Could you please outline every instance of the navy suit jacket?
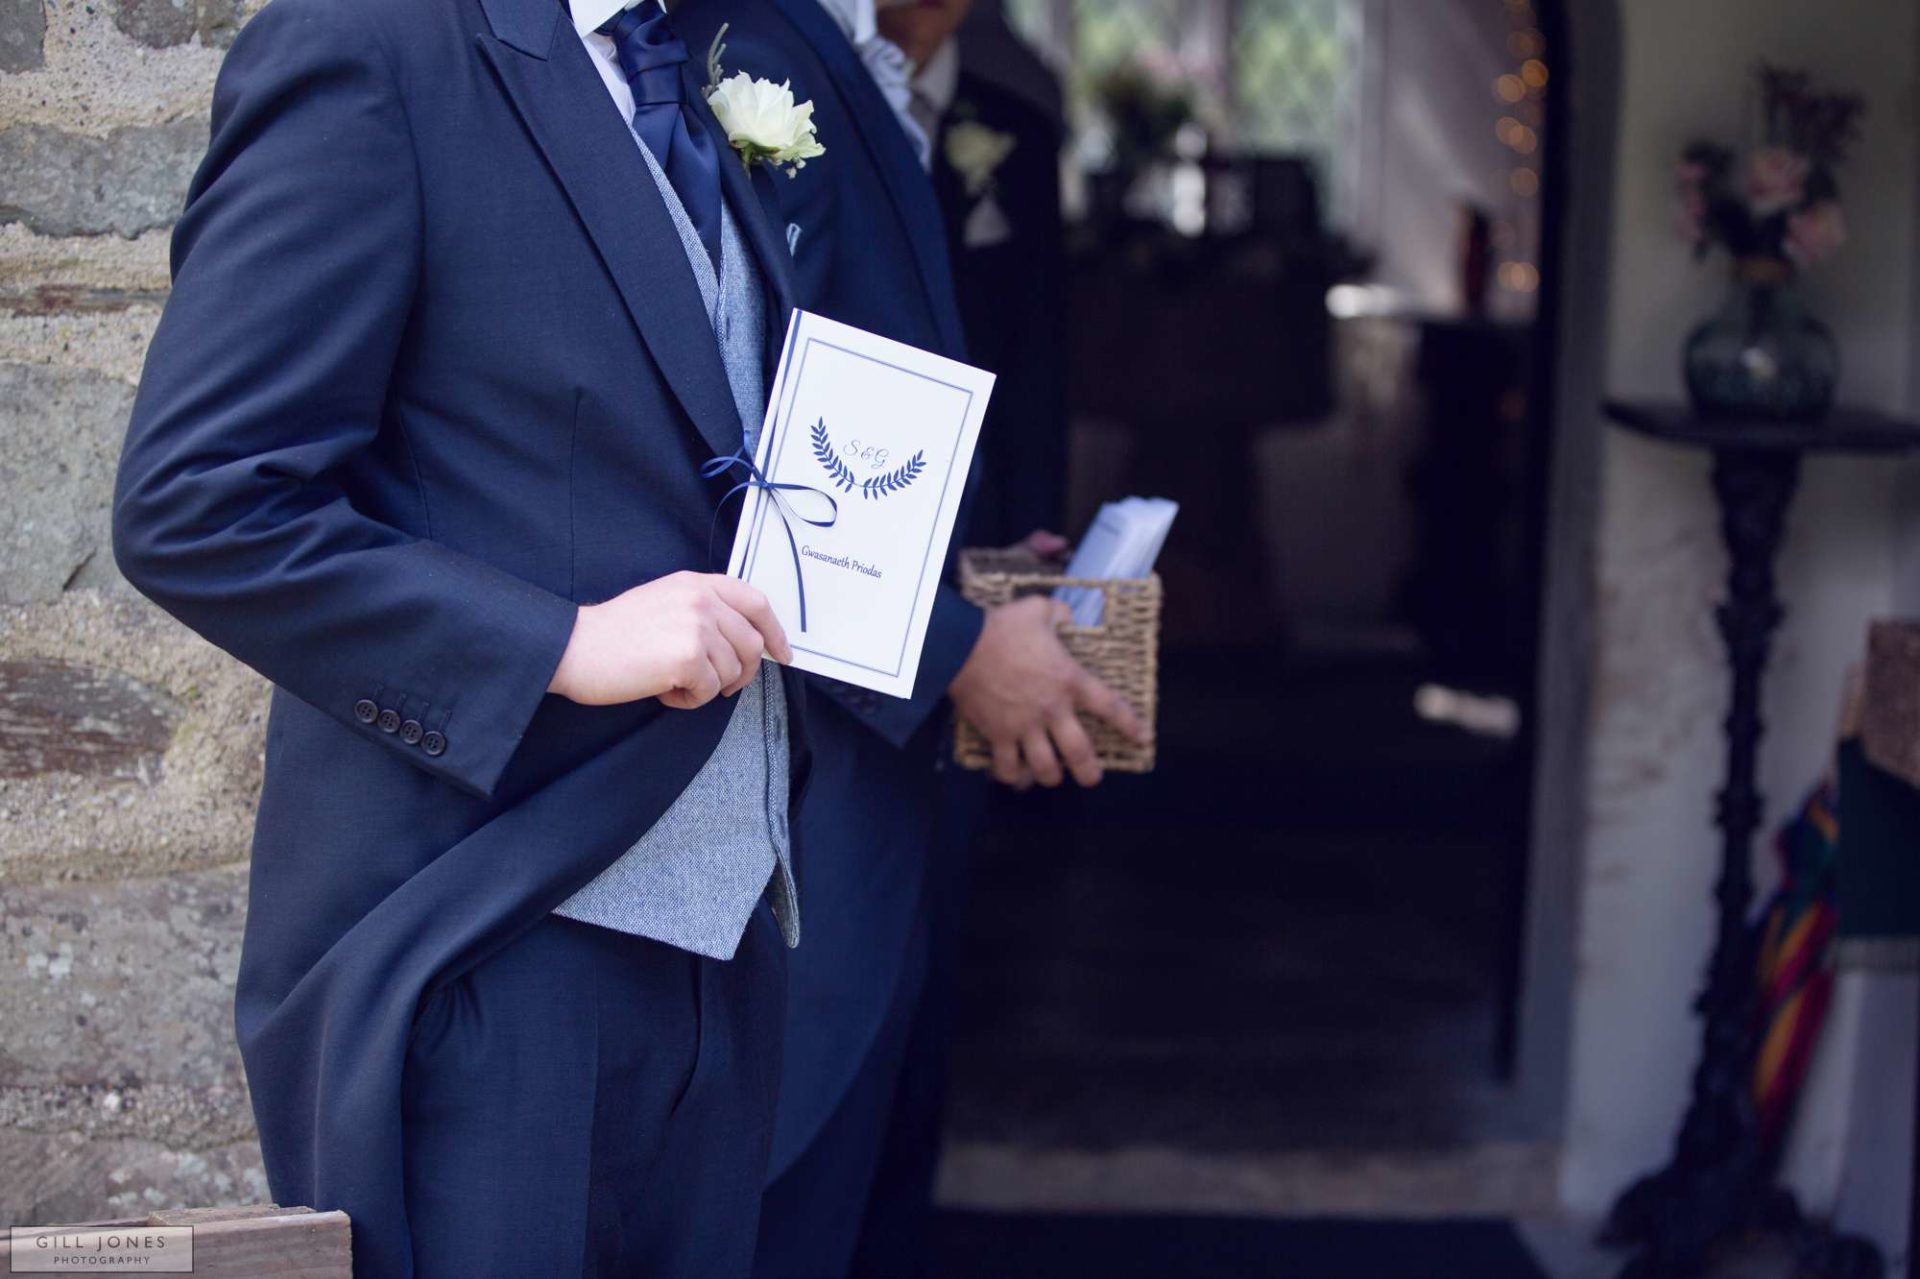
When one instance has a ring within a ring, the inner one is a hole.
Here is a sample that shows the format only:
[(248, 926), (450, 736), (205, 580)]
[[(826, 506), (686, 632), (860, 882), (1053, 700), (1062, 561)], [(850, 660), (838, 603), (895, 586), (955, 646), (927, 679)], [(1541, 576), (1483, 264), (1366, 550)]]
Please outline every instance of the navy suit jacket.
[[(893, 699), (832, 681), (817, 681), (809, 720), (818, 760), (800, 827), (807, 852), (795, 864), (806, 915), (806, 941), (789, 964), (789, 1030), (771, 1169), (776, 1177), (797, 1159), (832, 1114), (852, 1084), (911, 964), (939, 807), (937, 757), (946, 747), (943, 693), (977, 641), (982, 614), (945, 586), (936, 600), (912, 699)], [(724, 70), (790, 82), (797, 101), (811, 100), (822, 154), (792, 179), (777, 177), (772, 184), (792, 246), (799, 303), (811, 311), (953, 358), (966, 358), (939, 203), (908, 139), (848, 40), (815, 0), (682, 0), (673, 22), (691, 48), (704, 51), (725, 22)], [(965, 544), (965, 506), (952, 545)]]
[[(216, 88), (210, 146), (174, 238), (174, 290), (153, 341), (123, 455), (115, 508), (115, 551), (128, 578), (162, 606), (275, 683), (236, 1017), (275, 1198), (352, 1214), (360, 1276), (411, 1273), (402, 1198), (400, 1071), (415, 1012), (429, 994), (539, 922), (648, 830), (713, 751), (732, 705), (583, 707), (545, 693), (571, 631), (577, 607), (680, 569), (708, 570), (710, 520), (726, 481), (700, 478), (702, 460), (737, 449), (742, 431), (715, 338), (666, 205), (558, 0), (274, 0), (235, 41)], [(792, 299), (786, 246), (710, 117), (729, 199), (764, 272), (775, 353)], [(805, 770), (802, 683), (789, 673), (799, 775)], [(586, 1104), (523, 1094), (502, 1104)]]

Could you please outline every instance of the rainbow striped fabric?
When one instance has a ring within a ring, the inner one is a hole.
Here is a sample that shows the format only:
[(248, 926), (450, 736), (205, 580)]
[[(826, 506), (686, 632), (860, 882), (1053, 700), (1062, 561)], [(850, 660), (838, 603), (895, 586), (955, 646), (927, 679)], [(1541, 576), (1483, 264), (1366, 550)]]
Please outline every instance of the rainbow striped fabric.
[(1783, 879), (1757, 921), (1757, 985), (1760, 1025), (1753, 1079), (1753, 1094), (1763, 1142), (1771, 1148), (1781, 1140), (1806, 1074), (1833, 993), (1833, 938), (1838, 921), (1837, 888), (1839, 829), (1835, 786), (1830, 779), (1818, 785), (1775, 838)]

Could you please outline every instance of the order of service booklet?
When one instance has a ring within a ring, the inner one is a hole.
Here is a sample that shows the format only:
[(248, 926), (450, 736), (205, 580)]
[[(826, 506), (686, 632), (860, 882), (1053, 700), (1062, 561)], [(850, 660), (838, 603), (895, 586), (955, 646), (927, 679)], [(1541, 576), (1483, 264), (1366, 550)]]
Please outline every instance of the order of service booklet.
[(792, 642), (795, 666), (900, 698), (911, 695), (927, 626), (994, 378), (991, 373), (804, 311), (795, 311), (773, 384), (727, 572), (764, 591)]

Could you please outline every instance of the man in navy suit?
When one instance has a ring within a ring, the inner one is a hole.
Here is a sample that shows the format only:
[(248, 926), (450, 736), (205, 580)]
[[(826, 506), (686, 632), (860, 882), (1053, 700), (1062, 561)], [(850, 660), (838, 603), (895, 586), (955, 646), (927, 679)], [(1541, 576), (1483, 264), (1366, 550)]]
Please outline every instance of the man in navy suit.
[(114, 547), (126, 575), (164, 608), (275, 682), (235, 1015), (275, 1198), (351, 1213), (357, 1276), (732, 1276), (748, 1273), (778, 1084), (787, 946), (799, 935), (788, 818), (806, 766), (803, 684), (762, 658), (790, 659), (786, 638), (757, 590), (706, 570), (717, 499), (732, 480), (703, 465), (752, 439), (792, 298), (787, 248), (763, 213), (769, 172), (746, 173), (704, 105), (700, 71), (654, 0), (274, 0), (236, 40), (216, 89), (210, 145), (173, 243), (174, 290), (154, 341), (121, 460)]
[[(1014, 34), (997, 2), (923, 0), (879, 9), (877, 26), (916, 66), (911, 105), (915, 122), (934, 139), (930, 171), (944, 216), (960, 309), (972, 359), (999, 374), (975, 455), (980, 491), (969, 521), (974, 542), (985, 545), (1022, 543), (1045, 555), (1065, 548), (1065, 541), (1045, 531), (1062, 527), (1066, 484), (1067, 418), (1065, 363), (1066, 244), (1061, 208), (1059, 87), (1042, 61)], [(970, 849), (983, 821), (1032, 819), (1039, 796), (994, 795), (980, 775), (952, 770), (945, 779), (944, 814), (929, 873), (929, 970), (916, 1011), (851, 1273), (859, 1279), (913, 1279), (927, 1270), (933, 1189), (944, 1126), (952, 1006)], [(1014, 73), (1030, 93), (1018, 93), (982, 72)], [(1057, 794), (1044, 797), (1054, 805), (1074, 798)]]
[[(1074, 711), (1084, 706), (1137, 734), (1138, 720), (1116, 695), (1075, 664), (1055, 635), (1061, 606), (1045, 597), (1023, 600), (983, 615), (947, 587), (936, 602), (913, 697), (897, 701), (822, 680), (809, 706), (818, 762), (802, 819), (801, 893), (808, 903), (808, 941), (791, 963), (787, 1053), (756, 1267), (758, 1279), (827, 1279), (848, 1273), (928, 962), (930, 893), (944, 886), (928, 876), (942, 803), (936, 763), (947, 747), (946, 699), (994, 742), (996, 777), (1011, 784), (1098, 783), (1100, 769)], [(911, 67), (897, 48), (877, 36), (872, 0), (685, 0), (675, 17), (689, 43), (701, 49), (722, 38), (724, 69), (791, 82), (796, 97), (809, 99), (827, 157), (776, 188), (802, 304), (812, 311), (954, 358), (967, 357), (940, 208), (927, 172), (931, 142), (907, 112)]]

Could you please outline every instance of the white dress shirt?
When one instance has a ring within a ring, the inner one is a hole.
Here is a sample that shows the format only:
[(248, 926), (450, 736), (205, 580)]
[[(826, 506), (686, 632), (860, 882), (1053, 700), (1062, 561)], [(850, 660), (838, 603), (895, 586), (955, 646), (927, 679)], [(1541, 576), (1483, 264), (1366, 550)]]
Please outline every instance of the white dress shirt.
[(911, 82), (911, 99), (909, 108), (916, 121), (929, 138), (938, 138), (945, 115), (957, 97), (960, 68), (960, 56), (957, 42), (951, 37), (943, 42), (935, 52), (918, 71)]
[(575, 28), (623, 119), (631, 127), (635, 106), (632, 89), (619, 62), (615, 43), (611, 37), (590, 29), (582, 32)]

